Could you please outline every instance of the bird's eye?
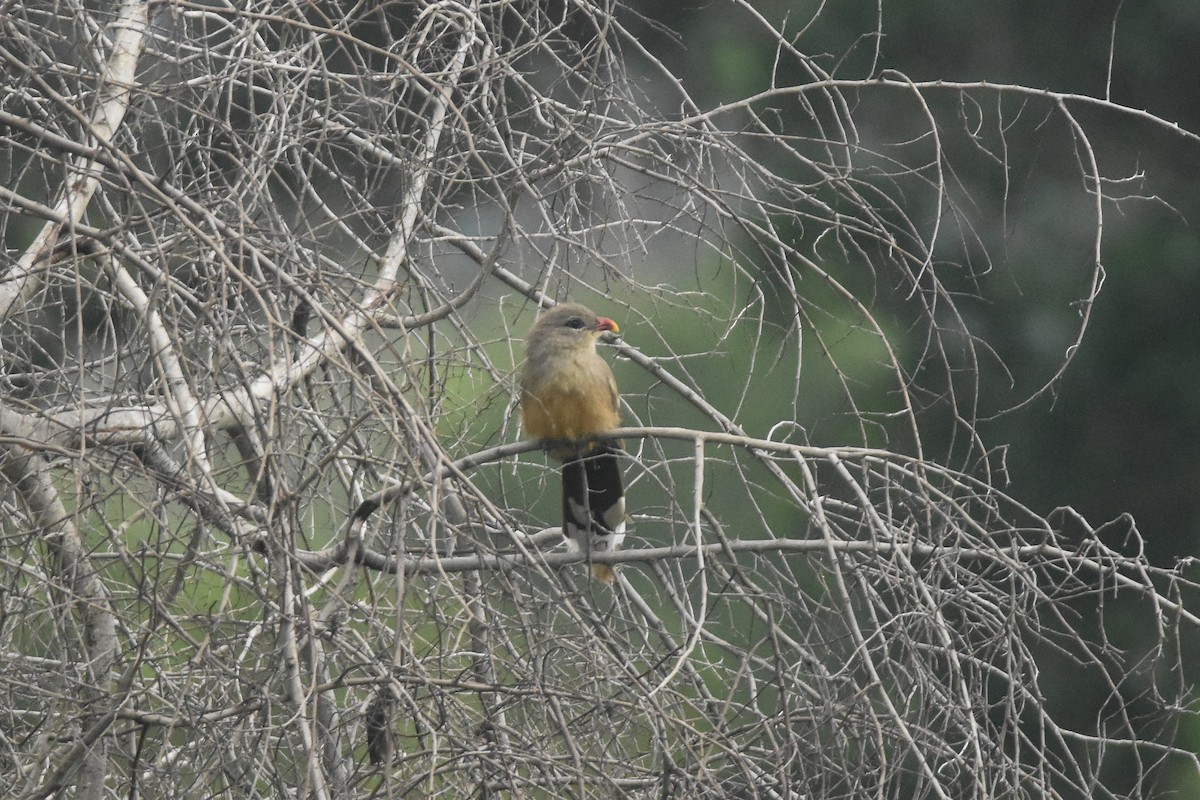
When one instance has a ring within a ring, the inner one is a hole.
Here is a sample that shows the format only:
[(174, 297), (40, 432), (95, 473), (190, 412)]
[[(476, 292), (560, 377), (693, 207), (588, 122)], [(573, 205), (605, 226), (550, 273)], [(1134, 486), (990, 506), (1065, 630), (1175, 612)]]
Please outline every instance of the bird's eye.
[(565, 326), (577, 330), (581, 330), (587, 326), (586, 322), (581, 317), (573, 317), (564, 322)]

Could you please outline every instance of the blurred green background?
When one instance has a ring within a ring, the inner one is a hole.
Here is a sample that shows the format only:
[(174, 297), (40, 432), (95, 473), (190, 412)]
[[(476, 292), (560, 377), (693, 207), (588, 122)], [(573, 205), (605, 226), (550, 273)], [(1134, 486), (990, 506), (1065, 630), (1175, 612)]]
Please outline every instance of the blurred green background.
[[(981, 432), (989, 445), (1008, 445), (1009, 492), (1039, 513), (1070, 504), (1095, 527), (1126, 512), (1133, 515), (1153, 561), (1163, 565), (1200, 550), (1200, 462), (1193, 456), (1200, 441), (1200, 239), (1200, 143), (1124, 114), (1072, 107), (1090, 137), (1102, 175), (1121, 180), (1106, 189), (1124, 201), (1106, 204), (1102, 259), (1106, 276), (1081, 348), (1061, 380), (1031, 404), (982, 423)], [(788, 20), (786, 32), (808, 26), (795, 45), (836, 77), (861, 78), (894, 70), (913, 80), (988, 81), (1101, 97), (1161, 117), (1191, 131), (1200, 130), (1200, 78), (1193, 49), (1200, 38), (1200, 3), (1190, 0), (1023, 2), (792, 3), (777, 0), (752, 4), (766, 21)], [(980, 172), (957, 174), (979, 208), (1005, 214), (986, 243), (996, 263), (978, 302), (969, 307), (973, 322), (1015, 376), (1012, 387), (1002, 370), (984, 373), (981, 418), (1013, 405), (1054, 375), (1069, 342), (1092, 246), (1073, 148), (1062, 136), (1038, 125), (1051, 111), (1032, 102), (1027, 109), (1008, 108), (1007, 118), (1025, 114), (1028, 130), (1011, 134), (1024, 151), (1014, 149), (1007, 177), (975, 159)], [(724, 15), (715, 6), (635, 3), (648, 22), (639, 34), (678, 71), (701, 109), (759, 91), (769, 84), (776, 51), (748, 14)], [(939, 119), (952, 137), (953, 120)], [(914, 124), (898, 118), (880, 124)]]

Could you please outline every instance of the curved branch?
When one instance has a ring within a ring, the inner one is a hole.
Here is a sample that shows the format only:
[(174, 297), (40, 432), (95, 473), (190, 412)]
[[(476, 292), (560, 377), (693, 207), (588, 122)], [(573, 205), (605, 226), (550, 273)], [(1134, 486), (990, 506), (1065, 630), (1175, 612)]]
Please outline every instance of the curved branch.
[(80, 697), (75, 699), (88, 723), (88, 746), (76, 748), (72, 743), (58, 754), (61, 762), (35, 796), (48, 796), (73, 780), (81, 787), (81, 797), (98, 798), (102, 796), (108, 766), (104, 742), (100, 735), (114, 720), (113, 709), (108, 706), (111, 701), (112, 670), (117, 652), (116, 620), (106, 587), (91, 563), (88, 546), (62, 501), (52, 480), (49, 466), (40, 456), (26, 452), (18, 445), (0, 445), (0, 472), (15, 488), (29, 512), (31, 523), (52, 554), (56, 583), (67, 588), (68, 596), (63, 600), (78, 613), (83, 622), (80, 646), (88, 659), (80, 672), (85, 678)]
[[(62, 229), (81, 220), (102, 178), (102, 163), (94, 157), (82, 156), (72, 162), (67, 172), (71, 179), (54, 208), (54, 214), (64, 221), (46, 223), (11, 271), (0, 284), (0, 321), (7, 319), (27, 302), (37, 289), (40, 267), (50, 256)], [(148, 19), (148, 3), (137, 0), (127, 0), (120, 7), (110, 29), (115, 31), (112, 50), (100, 76), (97, 107), (86, 122), (88, 130), (101, 146), (108, 146), (124, 119), (136, 85), (136, 69), (143, 46)], [(71, 108), (71, 102), (43, 83), (42, 89), (66, 108)], [(27, 66), (0, 47), (0, 51), (12, 67), (28, 70)]]

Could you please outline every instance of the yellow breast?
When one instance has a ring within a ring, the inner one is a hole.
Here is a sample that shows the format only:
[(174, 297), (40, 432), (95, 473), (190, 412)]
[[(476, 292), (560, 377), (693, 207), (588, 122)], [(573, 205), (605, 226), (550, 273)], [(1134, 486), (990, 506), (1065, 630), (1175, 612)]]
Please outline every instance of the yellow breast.
[(598, 396), (582, 394), (574, 391), (550, 388), (535, 395), (526, 392), (522, 404), (522, 420), (527, 434), (535, 438), (573, 440), (585, 440), (602, 434), (618, 426), (619, 418), (612, 408), (611, 397), (607, 392)]

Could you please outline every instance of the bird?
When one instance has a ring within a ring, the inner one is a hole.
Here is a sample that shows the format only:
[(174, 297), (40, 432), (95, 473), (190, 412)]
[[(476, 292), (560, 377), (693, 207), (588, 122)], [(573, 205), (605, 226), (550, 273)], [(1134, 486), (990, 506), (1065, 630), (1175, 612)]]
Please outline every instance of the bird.
[(366, 710), (365, 718), (366, 740), (370, 764), (377, 766), (389, 764), (395, 755), (396, 749), (395, 735), (392, 718), (395, 696), (390, 690), (385, 688), (378, 693)]
[[(596, 349), (597, 340), (606, 332), (621, 333), (616, 322), (576, 303), (562, 303), (540, 316), (525, 339), (526, 360), (521, 375), (520, 406), (522, 425), (528, 436), (542, 440), (549, 454), (561, 462), (563, 534), (571, 548), (585, 553), (616, 551), (626, 536), (625, 496), (619, 458), (620, 442), (607, 438), (607, 433), (620, 425), (619, 395), (613, 371)], [(592, 563), (593, 578), (609, 585), (615, 580), (615, 572), (609, 565)]]

